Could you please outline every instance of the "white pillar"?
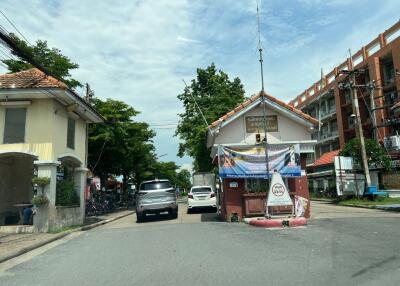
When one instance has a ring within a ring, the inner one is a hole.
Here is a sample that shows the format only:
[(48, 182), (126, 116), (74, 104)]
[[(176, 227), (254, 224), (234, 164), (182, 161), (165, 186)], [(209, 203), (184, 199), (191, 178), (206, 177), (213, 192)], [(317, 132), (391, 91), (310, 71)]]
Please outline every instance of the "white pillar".
[(85, 200), (84, 196), (86, 185), (87, 175), (88, 169), (84, 167), (79, 167), (74, 169), (74, 183), (77, 189), (79, 198), (81, 216), (82, 224), (85, 216)]
[(57, 168), (61, 163), (58, 161), (34, 161), (34, 163), (38, 169), (38, 177), (46, 177), (50, 178), (50, 183), (46, 186), (45, 186), (43, 191), (45, 196), (49, 199), (49, 204), (45, 206), (41, 206), (37, 208), (36, 216), (35, 214), (34, 219), (34, 224), (36, 231), (43, 232), (47, 232), (51, 226), (56, 217), (56, 210), (55, 206), (56, 196), (57, 170)]

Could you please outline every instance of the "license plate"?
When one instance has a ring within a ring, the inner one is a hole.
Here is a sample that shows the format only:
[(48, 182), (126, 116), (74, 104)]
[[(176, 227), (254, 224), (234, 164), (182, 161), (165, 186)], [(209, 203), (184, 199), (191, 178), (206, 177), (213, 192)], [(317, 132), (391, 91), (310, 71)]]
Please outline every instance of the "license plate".
[(197, 199), (201, 200), (205, 200), (207, 198), (205, 197), (200, 197)]

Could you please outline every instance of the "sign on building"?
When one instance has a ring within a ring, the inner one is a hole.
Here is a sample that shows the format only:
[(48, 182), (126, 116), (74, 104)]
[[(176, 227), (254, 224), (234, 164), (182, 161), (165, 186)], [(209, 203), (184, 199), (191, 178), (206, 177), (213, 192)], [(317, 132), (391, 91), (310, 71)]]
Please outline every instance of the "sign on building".
[[(249, 133), (260, 133), (264, 132), (264, 117), (262, 116), (247, 116), (245, 117), (246, 125), (246, 132)], [(271, 116), (266, 116), (266, 122), (267, 132), (277, 132), (278, 130), (278, 120), (276, 115), (269, 115)]]
[(301, 176), (300, 153), (300, 149), (299, 144), (292, 145), (288, 144), (282, 144), (272, 145), (268, 145), (268, 173), (267, 168), (265, 152), (265, 148), (258, 146), (237, 148), (233, 149), (220, 145), (218, 148), (218, 153), (219, 175), (223, 178), (266, 178), (276, 171), (285, 177), (294, 177)]

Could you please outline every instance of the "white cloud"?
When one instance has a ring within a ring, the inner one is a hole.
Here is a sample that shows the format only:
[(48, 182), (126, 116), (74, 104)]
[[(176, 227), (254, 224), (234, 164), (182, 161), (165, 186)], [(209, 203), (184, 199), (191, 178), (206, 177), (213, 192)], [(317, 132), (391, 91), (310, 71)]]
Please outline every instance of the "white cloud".
[(187, 43), (199, 43), (200, 41), (193, 39), (188, 38), (180, 36), (178, 36), (177, 39), (179, 41)]
[[(260, 90), (259, 68), (257, 45), (256, 0), (191, 1), (187, 0), (128, 1), (124, 0), (104, 1), (87, 0), (51, 1), (40, 0), (24, 1), (2, 0), (2, 8), (29, 40), (46, 39), (50, 46), (58, 47), (75, 62), (81, 65), (72, 75), (82, 82), (89, 82), (99, 97), (123, 100), (142, 112), (138, 119), (160, 123), (173, 123), (178, 121), (177, 113), (182, 112), (182, 106), (175, 96), (183, 91), (182, 77), (188, 81), (195, 76), (196, 68), (203, 68), (213, 62), (231, 77), (240, 77), (248, 95)], [(398, 18), (398, 0), (387, 0), (383, 6), (379, 0), (357, 1), (334, 0), (330, 1), (310, 0), (284, 1), (276, 0), (261, 0), (262, 35), (264, 50), (266, 90), (284, 100), (289, 100), (301, 92), (319, 78), (321, 66), (327, 74), (331, 68), (346, 58), (346, 50), (350, 47), (356, 50), (393, 24)], [(172, 129), (157, 129), (158, 135), (155, 141), (158, 154), (168, 153), (162, 160), (176, 160), (178, 165), (190, 164), (191, 158), (176, 159), (178, 141)], [(0, 24), (10, 28), (0, 16)], [(374, 12), (365, 17), (367, 10)]]

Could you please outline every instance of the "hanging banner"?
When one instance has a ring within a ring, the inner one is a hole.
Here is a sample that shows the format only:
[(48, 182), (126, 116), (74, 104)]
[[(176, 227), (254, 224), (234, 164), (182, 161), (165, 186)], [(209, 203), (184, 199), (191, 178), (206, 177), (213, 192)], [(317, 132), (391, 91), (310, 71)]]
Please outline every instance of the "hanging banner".
[(280, 174), (279, 173), (275, 173), (272, 175), (272, 179), (270, 187), (266, 204), (267, 207), (278, 206), (293, 206), (293, 202), (292, 201), (285, 185)]
[(276, 171), (284, 177), (294, 177), (301, 176), (300, 155), (300, 148), (299, 144), (292, 145), (286, 144), (272, 145), (268, 145), (268, 162), (269, 167), (267, 173), (265, 150), (264, 146), (255, 146), (243, 148), (236, 148), (234, 149), (223, 146), (222, 145), (218, 146), (218, 153), (219, 175), (223, 178), (266, 178), (272, 175)]

